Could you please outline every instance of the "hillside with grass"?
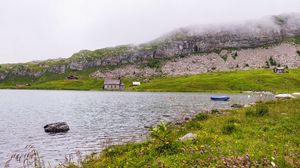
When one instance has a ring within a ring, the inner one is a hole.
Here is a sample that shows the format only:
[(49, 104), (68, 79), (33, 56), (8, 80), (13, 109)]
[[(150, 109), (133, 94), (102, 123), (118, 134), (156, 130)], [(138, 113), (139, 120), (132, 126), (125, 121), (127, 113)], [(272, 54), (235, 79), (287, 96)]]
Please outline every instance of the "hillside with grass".
[[(67, 74), (80, 74), (89, 71), (88, 75), (96, 79), (101, 78), (110, 77), (106, 72), (116, 70), (118, 74), (113, 74), (113, 77), (120, 76), (123, 71), (127, 72), (124, 76), (125, 78), (133, 76), (137, 70), (141, 74), (145, 74), (150, 77), (155, 76), (173, 76), (185, 74), (196, 74), (214, 71), (237, 70), (251, 69), (274, 66), (287, 66), (290, 68), (295, 68), (300, 66), (300, 28), (300, 14), (285, 14), (283, 15), (271, 16), (263, 19), (235, 24), (203, 26), (191, 26), (177, 29), (159, 38), (144, 44), (134, 45), (123, 45), (114, 47), (92, 50), (82, 50), (72, 55), (71, 57), (62, 59), (53, 59), (42, 61), (35, 61), (27, 63), (11, 64), (4, 64), (0, 65), (0, 83), (7, 83), (13, 80), (18, 81), (27, 80), (33, 83), (39, 83), (50, 76), (57, 75), (56, 79)], [(133, 72), (128, 74), (128, 66), (133, 66)], [(58, 87), (64, 85), (61, 84), (56, 88), (63, 89), (69, 87)], [(192, 63), (196, 65), (189, 67), (188, 65)], [(270, 58), (276, 61), (270, 63)]]
[[(126, 86), (126, 91), (140, 91), (163, 92), (230, 92), (253, 91), (270, 91), (276, 93), (289, 92), (287, 93), (299, 92), (300, 88), (300, 69), (288, 69), (287, 73), (279, 74), (275, 74), (272, 69), (257, 69), (259, 70), (254, 70), (218, 72), (214, 72), (188, 76), (167, 77), (159, 76), (161, 77), (143, 78), (124, 78), (123, 81)], [(71, 72), (59, 75), (51, 73), (45, 75), (37, 80), (33, 80), (26, 78), (10, 78), (5, 81), (0, 83), (0, 88), (5, 89), (51, 89), (62, 90), (60, 89), (69, 90), (102, 90), (103, 86), (103, 80), (99, 80), (94, 78), (89, 75), (94, 69), (88, 69), (90, 70), (80, 71), (75, 74), (80, 79), (76, 80), (68, 80), (67, 77), (71, 74), (75, 73)], [(147, 78), (148, 82), (143, 82), (141, 86), (132, 86), (132, 81), (143, 81)], [(25, 85), (17, 86), (22, 83), (30, 83), (30, 87)]]
[[(300, 99), (293, 100), (259, 103), (257, 105), (247, 108), (224, 111), (213, 110), (211, 113), (201, 113), (197, 115), (190, 121), (177, 125), (171, 123), (167, 124), (162, 123), (151, 129), (150, 139), (142, 143), (131, 143), (124, 145), (111, 146), (104, 150), (100, 155), (96, 154), (89, 156), (76, 165), (69, 165), (68, 168), (73, 168), (82, 167), (86, 168), (103, 167), (198, 167), (300, 167), (300, 129)], [(185, 140), (178, 139), (188, 133), (192, 133), (193, 137)]]

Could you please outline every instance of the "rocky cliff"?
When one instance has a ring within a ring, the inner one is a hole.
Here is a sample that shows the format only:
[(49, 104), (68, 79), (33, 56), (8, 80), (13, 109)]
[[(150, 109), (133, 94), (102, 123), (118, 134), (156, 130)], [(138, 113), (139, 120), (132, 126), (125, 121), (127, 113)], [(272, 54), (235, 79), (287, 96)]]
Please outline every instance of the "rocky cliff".
[[(92, 67), (119, 66), (130, 63), (136, 63), (148, 61), (154, 59), (172, 59), (162, 67), (159, 74), (176, 75), (188, 74), (192, 74), (216, 70), (221, 70), (247, 68), (253, 68), (265, 66), (266, 62), (272, 55), (276, 59), (281, 59), (282, 64), (293, 67), (299, 66), (298, 63), (293, 64), (296, 54), (299, 47), (293, 45), (293, 39), (289, 43), (281, 44), (287, 40), (300, 35), (300, 14), (289, 14), (269, 17), (256, 21), (252, 21), (240, 24), (234, 24), (207, 26), (192, 26), (179, 29), (165, 35), (160, 38), (150, 42), (136, 46), (128, 45), (111, 48), (106, 48), (93, 51), (83, 50), (66, 59), (51, 60), (22, 64), (2, 65), (0, 69), (0, 81), (11, 75), (18, 76), (24, 76), (39, 77), (47, 72), (64, 73), (68, 70), (83, 70)], [(257, 54), (255, 48), (273, 47), (270, 54)], [(156, 70), (150, 69), (139, 70), (147, 74), (157, 74)], [(284, 49), (291, 49), (283, 54), (280, 49), (281, 46), (290, 45)], [(175, 68), (181, 65), (187, 65), (185, 70)], [(289, 57), (292, 55), (291, 60), (277, 55), (285, 55)], [(277, 50), (273, 46), (280, 46)], [(139, 69), (137, 66), (132, 65), (130, 66)], [(95, 76), (100, 78), (99, 72)], [(219, 63), (213, 63), (217, 59)], [(196, 60), (197, 66), (193, 64)]]

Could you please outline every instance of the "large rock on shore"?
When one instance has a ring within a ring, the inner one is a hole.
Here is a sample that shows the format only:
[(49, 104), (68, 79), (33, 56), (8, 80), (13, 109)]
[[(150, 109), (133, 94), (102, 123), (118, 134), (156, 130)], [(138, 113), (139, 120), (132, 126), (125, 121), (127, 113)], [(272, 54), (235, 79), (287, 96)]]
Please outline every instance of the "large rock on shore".
[(45, 132), (51, 133), (55, 133), (68, 132), (70, 129), (66, 122), (56, 122), (58, 123), (53, 123), (45, 125), (44, 128)]

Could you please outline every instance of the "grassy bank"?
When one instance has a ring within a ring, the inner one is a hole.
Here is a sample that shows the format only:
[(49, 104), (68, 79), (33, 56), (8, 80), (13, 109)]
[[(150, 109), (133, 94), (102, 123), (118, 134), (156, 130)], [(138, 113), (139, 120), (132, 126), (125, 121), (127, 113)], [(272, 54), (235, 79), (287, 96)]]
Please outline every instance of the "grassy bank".
[[(283, 92), (296, 92), (300, 90), (300, 69), (289, 69), (289, 73), (279, 74), (274, 74), (271, 69), (260, 69), (258, 70), (237, 71), (219, 72), (215, 72), (196, 75), (175, 77), (161, 77), (151, 78), (149, 82), (144, 83), (140, 86), (135, 87), (131, 86), (132, 81), (143, 81), (145, 78), (137, 78), (123, 79), (127, 91), (147, 91), (170, 92), (237, 92), (249, 90), (260, 91)], [(59, 90), (63, 89), (68, 90), (102, 90), (103, 84), (103, 80), (98, 80), (90, 77), (90, 74), (96, 70), (94, 69), (90, 69), (84, 71), (68, 72), (64, 74), (60, 74), (48, 73), (37, 79), (33, 79), (24, 77), (12, 77), (0, 82), (0, 88), (5, 89), (9, 88), (12, 89), (55, 89)], [(67, 80), (66, 77), (70, 75), (76, 75), (80, 80)], [(29, 83), (32, 86), (17, 86), (17, 85)]]
[[(149, 140), (143, 143), (131, 143), (124, 145), (116, 146), (112, 146), (106, 149), (99, 155), (90, 156), (88, 160), (82, 161), (81, 166), (85, 168), (108, 167), (229, 167), (233, 166), (242, 167), (300, 167), (300, 99), (293, 100), (263, 103), (249, 108), (239, 109), (223, 112), (218, 112), (214, 110), (212, 114), (199, 114), (191, 121), (178, 125), (169, 124), (167, 125), (161, 124), (152, 130), (151, 137)], [(193, 133), (198, 135), (193, 140), (179, 141), (178, 138), (188, 133)], [(69, 168), (80, 167), (71, 164)]]
[(275, 74), (269, 69), (260, 69), (258, 70), (236, 71), (222, 72), (218, 72), (208, 73), (190, 76), (178, 77), (167, 77), (159, 78), (152, 80), (148, 83), (145, 83), (140, 86), (136, 87), (129, 88), (129, 90), (142, 91), (157, 91), (180, 92), (203, 92), (201, 91), (210, 92), (235, 92), (249, 90), (261, 91), (282, 92), (294, 92), (299, 91), (300, 87), (300, 69), (290, 69), (289, 73), (279, 74)]

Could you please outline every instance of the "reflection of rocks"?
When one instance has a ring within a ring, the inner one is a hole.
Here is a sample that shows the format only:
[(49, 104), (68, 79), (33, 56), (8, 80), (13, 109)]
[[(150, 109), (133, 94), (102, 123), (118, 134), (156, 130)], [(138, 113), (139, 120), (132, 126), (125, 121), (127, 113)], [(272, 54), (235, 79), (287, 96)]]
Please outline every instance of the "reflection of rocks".
[(69, 131), (69, 127), (66, 122), (56, 122), (58, 123), (53, 123), (45, 125), (44, 128), (45, 132), (54, 133), (66, 132)]

